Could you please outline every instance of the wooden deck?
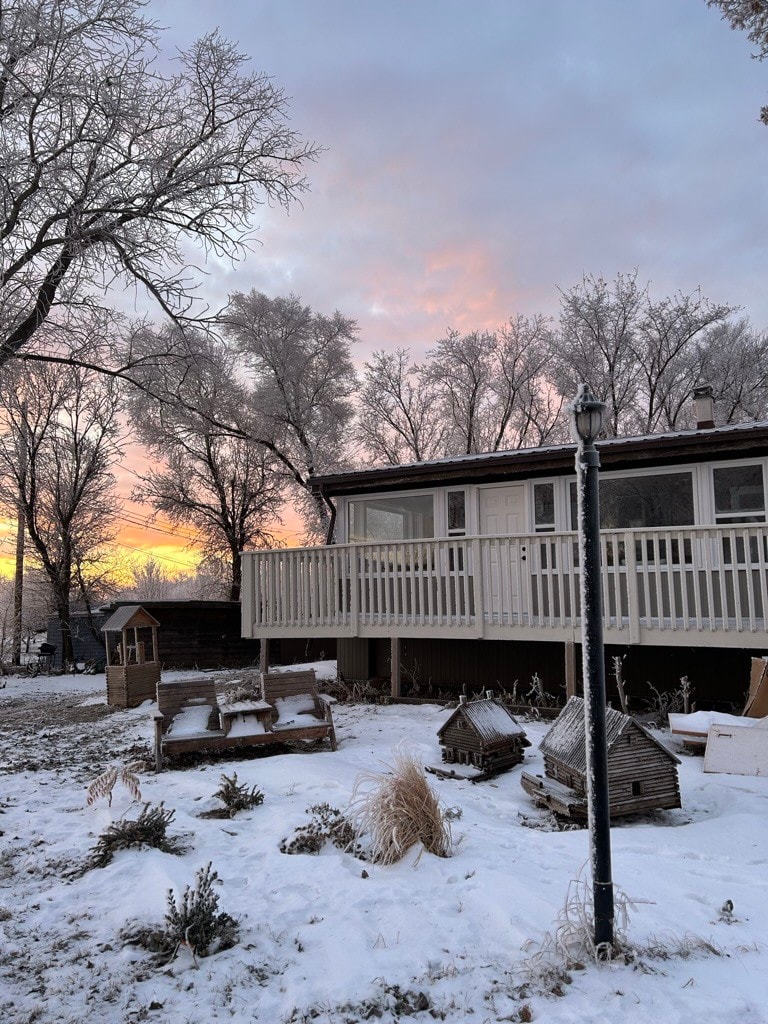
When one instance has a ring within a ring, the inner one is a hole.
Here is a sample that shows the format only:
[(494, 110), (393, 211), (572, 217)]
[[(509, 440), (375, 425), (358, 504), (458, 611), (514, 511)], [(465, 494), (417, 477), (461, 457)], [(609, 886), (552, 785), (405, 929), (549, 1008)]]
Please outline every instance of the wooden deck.
[[(578, 638), (580, 628), (578, 543), (574, 533), (476, 537), (384, 543), (370, 543), (243, 553), (243, 635), (250, 637), (311, 636), (368, 637), (393, 635), (563, 641)], [(601, 543), (605, 639), (606, 643), (764, 648), (768, 643), (768, 526), (761, 524), (739, 526), (602, 532)]]

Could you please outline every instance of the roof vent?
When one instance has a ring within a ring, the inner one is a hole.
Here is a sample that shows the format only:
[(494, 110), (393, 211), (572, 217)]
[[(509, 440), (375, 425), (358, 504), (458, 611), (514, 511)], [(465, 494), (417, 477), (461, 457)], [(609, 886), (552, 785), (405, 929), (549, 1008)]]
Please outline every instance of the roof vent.
[(694, 388), (693, 393), (694, 408), (696, 419), (696, 429), (705, 429), (714, 427), (714, 399), (712, 385), (707, 384)]

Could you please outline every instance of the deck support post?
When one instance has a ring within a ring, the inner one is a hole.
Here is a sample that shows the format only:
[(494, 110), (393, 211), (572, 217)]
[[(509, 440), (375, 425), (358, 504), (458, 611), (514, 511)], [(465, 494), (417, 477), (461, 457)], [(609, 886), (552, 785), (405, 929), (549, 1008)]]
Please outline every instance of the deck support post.
[(565, 641), (564, 648), (566, 699), (577, 695), (576, 645), (574, 641)]
[(263, 636), (260, 640), (260, 673), (266, 673), (269, 671), (269, 639)]
[(390, 661), (391, 697), (398, 700), (401, 696), (400, 669), (400, 638), (397, 636), (392, 636), (390, 642)]

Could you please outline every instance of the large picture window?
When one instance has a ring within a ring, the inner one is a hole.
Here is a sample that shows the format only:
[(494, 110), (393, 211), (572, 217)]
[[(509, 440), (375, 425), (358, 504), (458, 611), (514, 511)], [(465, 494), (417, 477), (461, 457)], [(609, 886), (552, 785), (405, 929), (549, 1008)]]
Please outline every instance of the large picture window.
[[(655, 474), (622, 478), (601, 478), (599, 484), (600, 520), (602, 529), (634, 529), (687, 526), (694, 524), (694, 505), (692, 476), (690, 472)], [(572, 528), (577, 529), (576, 482), (571, 482), (570, 491)]]
[(409, 540), (434, 537), (434, 500), (432, 494), (391, 497), (384, 496), (350, 501), (348, 508), (348, 537), (350, 542)]

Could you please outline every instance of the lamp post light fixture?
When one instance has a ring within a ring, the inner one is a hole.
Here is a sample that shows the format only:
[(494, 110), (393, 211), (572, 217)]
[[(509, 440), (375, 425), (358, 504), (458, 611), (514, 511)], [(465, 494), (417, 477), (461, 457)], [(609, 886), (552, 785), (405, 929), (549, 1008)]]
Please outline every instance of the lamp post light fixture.
[(600, 460), (594, 442), (604, 422), (605, 406), (582, 384), (569, 409), (572, 419), (572, 434), (578, 444), (576, 458), (582, 640), (587, 776), (588, 817), (594, 906), (594, 942), (599, 958), (610, 956), (614, 938), (614, 903), (611, 867), (609, 789), (607, 763), (605, 677), (600, 557), (599, 489), (598, 484)]

